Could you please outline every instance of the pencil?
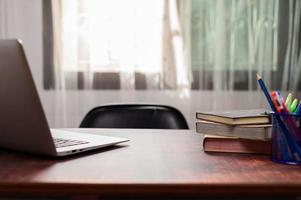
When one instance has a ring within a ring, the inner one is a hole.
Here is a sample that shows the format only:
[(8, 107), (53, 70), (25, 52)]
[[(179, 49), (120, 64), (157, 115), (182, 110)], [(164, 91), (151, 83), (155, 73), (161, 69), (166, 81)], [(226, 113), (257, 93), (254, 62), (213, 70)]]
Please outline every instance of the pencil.
[(257, 73), (257, 80), (267, 100), (273, 112), (274, 110), (275, 114), (277, 112), (275, 107), (273, 103), (270, 95), (261, 77), (261, 75), (260, 77)]

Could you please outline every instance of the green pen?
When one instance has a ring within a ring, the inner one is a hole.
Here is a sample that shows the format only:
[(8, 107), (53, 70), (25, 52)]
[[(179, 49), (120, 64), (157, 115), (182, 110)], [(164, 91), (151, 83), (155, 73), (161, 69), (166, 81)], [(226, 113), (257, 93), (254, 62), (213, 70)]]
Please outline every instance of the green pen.
[(295, 114), (300, 115), (301, 113), (301, 99), (299, 103), (299, 104), (296, 109), (295, 112)]
[(288, 108), (289, 108), (292, 102), (292, 95), (293, 94), (289, 93), (286, 99), (285, 104)]
[(294, 113), (295, 112), (298, 105), (298, 99), (295, 98), (294, 100), (289, 107), (289, 111), (292, 113)]

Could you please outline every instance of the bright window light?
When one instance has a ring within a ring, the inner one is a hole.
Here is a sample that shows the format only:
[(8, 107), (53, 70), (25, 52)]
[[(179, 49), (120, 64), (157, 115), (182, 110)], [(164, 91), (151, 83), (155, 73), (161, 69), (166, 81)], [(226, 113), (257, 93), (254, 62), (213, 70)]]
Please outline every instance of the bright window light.
[(164, 1), (160, 0), (83, 0), (79, 1), (69, 0), (64, 0), (62, 5), (63, 25), (63, 66), (65, 71), (107, 71), (130, 72), (134, 71), (143, 72), (158, 72), (161, 70), (162, 54), (162, 37), (163, 15), (163, 7)]

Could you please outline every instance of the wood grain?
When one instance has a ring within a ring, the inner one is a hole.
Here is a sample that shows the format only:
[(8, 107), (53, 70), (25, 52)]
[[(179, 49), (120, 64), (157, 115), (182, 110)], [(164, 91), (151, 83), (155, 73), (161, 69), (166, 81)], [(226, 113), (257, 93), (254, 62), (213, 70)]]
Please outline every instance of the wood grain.
[(109, 197), (116, 196), (141, 197), (145, 196), (176, 197), (221, 197), (246, 195), (251, 196), (301, 196), (301, 167), (277, 164), (270, 161), (268, 156), (260, 155), (217, 153), (207, 154), (202, 151), (202, 135), (186, 130), (144, 130), (138, 129), (134, 130), (102, 129), (73, 129), (76, 131), (118, 136), (131, 139), (130, 143), (64, 158), (49, 158), (3, 150), (0, 151), (0, 196), (75, 196), (80, 195)]

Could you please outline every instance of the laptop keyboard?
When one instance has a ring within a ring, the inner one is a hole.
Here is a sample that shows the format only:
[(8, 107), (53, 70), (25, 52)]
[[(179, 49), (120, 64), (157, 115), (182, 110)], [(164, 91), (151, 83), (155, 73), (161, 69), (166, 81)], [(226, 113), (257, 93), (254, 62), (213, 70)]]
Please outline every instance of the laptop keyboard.
[(73, 140), (67, 139), (57, 138), (53, 138), (55, 145), (56, 148), (58, 148), (70, 146), (85, 144), (89, 143), (90, 142), (84, 141)]

